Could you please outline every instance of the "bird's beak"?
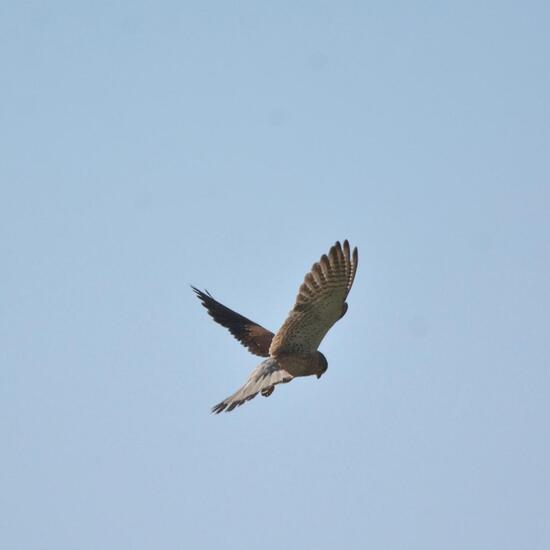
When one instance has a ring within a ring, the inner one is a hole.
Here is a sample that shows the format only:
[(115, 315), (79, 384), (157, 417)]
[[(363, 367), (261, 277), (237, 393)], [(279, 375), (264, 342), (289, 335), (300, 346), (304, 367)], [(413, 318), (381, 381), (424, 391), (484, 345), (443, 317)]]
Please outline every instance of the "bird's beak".
[(322, 373), (316, 375), (318, 379), (320, 379), (322, 375)]

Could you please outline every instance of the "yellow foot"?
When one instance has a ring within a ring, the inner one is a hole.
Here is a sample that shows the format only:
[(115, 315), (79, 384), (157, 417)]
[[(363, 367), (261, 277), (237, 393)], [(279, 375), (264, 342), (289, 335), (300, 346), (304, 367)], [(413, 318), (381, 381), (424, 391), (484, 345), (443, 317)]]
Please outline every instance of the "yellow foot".
[(262, 396), (266, 397), (270, 396), (273, 392), (274, 390), (274, 386), (271, 386), (261, 391)]

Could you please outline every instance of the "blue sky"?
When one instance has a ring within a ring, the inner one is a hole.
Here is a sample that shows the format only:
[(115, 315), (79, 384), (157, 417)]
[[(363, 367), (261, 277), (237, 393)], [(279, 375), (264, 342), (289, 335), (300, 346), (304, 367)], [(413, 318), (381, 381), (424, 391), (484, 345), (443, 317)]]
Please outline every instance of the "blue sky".
[[(28, 2), (0, 4), (0, 167), (1, 337), (0, 404), (1, 453), (0, 546), (12, 550), (196, 548), (331, 549), (549, 549), (550, 472), (548, 312), (550, 308), (550, 135), (549, 8), (547, 2), (277, 2)], [(281, 325), (307, 269), (339, 238), (360, 247), (360, 264), (347, 315), (321, 343), (330, 367), (323, 379), (300, 379), (227, 415), (211, 416), (210, 407), (238, 388), (258, 361), (210, 320), (189, 288), (191, 283), (274, 331)]]

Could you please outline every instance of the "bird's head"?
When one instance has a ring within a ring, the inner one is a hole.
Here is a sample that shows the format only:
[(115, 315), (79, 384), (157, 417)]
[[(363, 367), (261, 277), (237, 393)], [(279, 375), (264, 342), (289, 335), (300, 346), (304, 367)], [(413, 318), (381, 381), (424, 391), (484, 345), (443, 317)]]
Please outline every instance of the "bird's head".
[(318, 370), (317, 377), (318, 379), (325, 373), (328, 368), (328, 364), (327, 360), (323, 354), (319, 352), (318, 353)]

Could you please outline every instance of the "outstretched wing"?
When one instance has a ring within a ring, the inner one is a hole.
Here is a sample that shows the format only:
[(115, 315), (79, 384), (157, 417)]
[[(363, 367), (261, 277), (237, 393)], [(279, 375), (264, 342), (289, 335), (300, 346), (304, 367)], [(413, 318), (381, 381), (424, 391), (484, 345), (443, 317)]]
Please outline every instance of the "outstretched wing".
[(262, 362), (251, 374), (248, 380), (239, 390), (229, 397), (212, 408), (212, 412), (217, 414), (223, 411), (229, 412), (247, 401), (252, 399), (260, 392), (265, 396), (269, 396), (273, 391), (275, 385), (290, 382), (294, 377), (286, 371), (280, 368), (274, 359), (270, 358)]
[(207, 291), (203, 292), (192, 286), (192, 288), (209, 314), (215, 321), (229, 330), (233, 336), (245, 346), (252, 353), (259, 356), (269, 357), (269, 350), (274, 334), (258, 324), (228, 308), (217, 301)]
[(321, 257), (320, 261), (314, 264), (309, 272), (299, 290), (295, 304), (284, 323), (274, 337), (269, 351), (272, 356), (284, 354), (304, 354), (316, 351), (320, 343), (328, 331), (347, 311), (347, 305), (345, 301), (353, 283), (358, 263), (358, 252), (356, 247), (351, 254), (349, 244), (346, 239), (342, 245), (338, 241), (331, 248), (328, 254)]

